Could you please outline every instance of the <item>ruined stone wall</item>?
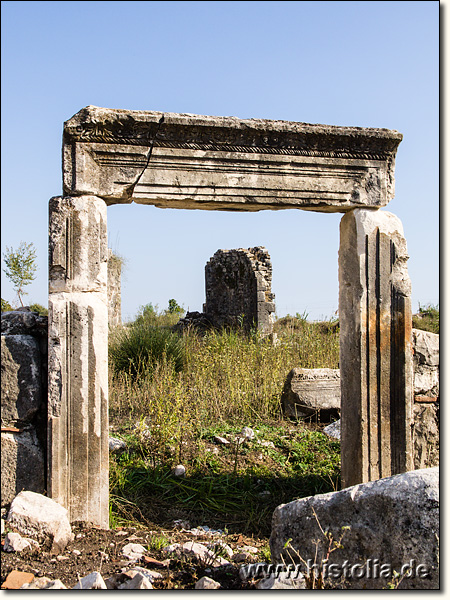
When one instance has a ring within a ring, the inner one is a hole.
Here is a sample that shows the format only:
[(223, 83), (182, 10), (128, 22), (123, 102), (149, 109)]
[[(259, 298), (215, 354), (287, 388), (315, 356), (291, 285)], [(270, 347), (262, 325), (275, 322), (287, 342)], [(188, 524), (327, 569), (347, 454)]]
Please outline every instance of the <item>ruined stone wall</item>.
[(47, 336), (48, 318), (32, 312), (27, 308), (2, 313), (1, 320), (1, 506), (9, 504), (19, 491), (26, 490), (42, 493), (45, 491), (47, 436)]
[(413, 335), (414, 353), (413, 357), (414, 365), (414, 469), (428, 468), (439, 465), (439, 427), (440, 423), (439, 398), (439, 334), (432, 333), (413, 328)]
[(108, 323), (110, 327), (114, 327), (122, 323), (121, 316), (121, 282), (122, 260), (118, 256), (114, 254), (112, 250), (108, 248), (108, 264), (107, 285), (108, 307)]
[(247, 330), (254, 326), (264, 335), (271, 334), (273, 327), (273, 314), (275, 310), (274, 295), (271, 291), (272, 275), (272, 267), (269, 254), (265, 247), (255, 247), (247, 249), (218, 250), (205, 266), (206, 301), (204, 307), (204, 312), (216, 327), (241, 325)]

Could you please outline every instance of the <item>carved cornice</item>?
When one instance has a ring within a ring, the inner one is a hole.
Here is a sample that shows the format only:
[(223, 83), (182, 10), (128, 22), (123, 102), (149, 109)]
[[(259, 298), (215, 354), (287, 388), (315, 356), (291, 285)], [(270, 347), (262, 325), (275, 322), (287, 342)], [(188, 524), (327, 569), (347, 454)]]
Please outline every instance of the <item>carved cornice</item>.
[(82, 110), (64, 124), (64, 143), (77, 142), (147, 146), (241, 153), (273, 154), (378, 160), (388, 160), (394, 156), (402, 137), (399, 132), (385, 129), (327, 126), (294, 122), (251, 119), (242, 120), (234, 117), (213, 117), (156, 112), (113, 110), (89, 106)]

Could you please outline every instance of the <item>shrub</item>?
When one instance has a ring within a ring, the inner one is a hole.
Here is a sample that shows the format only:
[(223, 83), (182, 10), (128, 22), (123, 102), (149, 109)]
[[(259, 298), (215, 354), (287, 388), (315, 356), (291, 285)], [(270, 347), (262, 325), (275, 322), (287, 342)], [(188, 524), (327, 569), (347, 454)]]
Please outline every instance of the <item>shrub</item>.
[(37, 303), (36, 303), (29, 305), (29, 307), (32, 312), (35, 312), (42, 316), (48, 316), (48, 309), (45, 307)]
[(184, 360), (184, 348), (182, 338), (166, 329), (148, 325), (144, 320), (140, 320), (128, 327), (118, 328), (110, 335), (109, 352), (109, 359), (114, 375), (123, 372), (128, 374), (134, 379), (145, 374), (151, 374), (159, 361), (166, 361), (171, 363), (175, 371), (179, 371), (183, 368)]
[(1, 312), (12, 311), (13, 309), (10, 303), (2, 298), (1, 299)]
[(440, 328), (440, 320), (439, 305), (435, 306), (431, 304), (423, 306), (419, 305), (419, 312), (413, 316), (413, 327), (419, 329), (439, 334)]

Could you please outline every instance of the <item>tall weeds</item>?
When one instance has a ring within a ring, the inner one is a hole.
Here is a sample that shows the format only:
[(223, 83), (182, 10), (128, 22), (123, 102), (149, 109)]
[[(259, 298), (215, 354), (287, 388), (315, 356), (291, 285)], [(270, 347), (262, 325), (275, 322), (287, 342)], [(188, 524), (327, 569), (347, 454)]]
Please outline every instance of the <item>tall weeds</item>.
[[(179, 438), (183, 431), (193, 431), (204, 423), (239, 421), (251, 422), (280, 418), (280, 399), (285, 378), (293, 367), (317, 368), (321, 367), (338, 368), (339, 334), (338, 329), (329, 329), (297, 319), (278, 326), (278, 338), (275, 344), (271, 339), (263, 339), (256, 333), (248, 335), (241, 331), (212, 331), (202, 338), (193, 331), (187, 331), (178, 339), (179, 347), (184, 349), (182, 361), (175, 362), (173, 356), (163, 351), (157, 360), (150, 360), (141, 364), (138, 373), (116, 368), (117, 359), (114, 353), (115, 337), (110, 347), (111, 371), (110, 394), (110, 413), (112, 419), (149, 417), (153, 430), (163, 431), (166, 439)], [(125, 348), (123, 354), (129, 353), (131, 349)]]

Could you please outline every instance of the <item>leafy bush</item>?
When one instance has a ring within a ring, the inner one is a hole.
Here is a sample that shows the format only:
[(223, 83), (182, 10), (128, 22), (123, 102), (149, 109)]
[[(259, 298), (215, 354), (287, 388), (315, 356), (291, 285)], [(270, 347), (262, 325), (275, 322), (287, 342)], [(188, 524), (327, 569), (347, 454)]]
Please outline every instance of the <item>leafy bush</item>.
[(48, 309), (41, 305), (37, 303), (36, 303), (29, 305), (29, 307), (32, 312), (35, 312), (42, 316), (48, 316)]
[(184, 348), (182, 338), (168, 330), (150, 325), (143, 320), (139, 320), (129, 327), (118, 328), (110, 335), (109, 352), (109, 359), (114, 375), (122, 372), (128, 374), (134, 379), (145, 374), (151, 375), (157, 364), (164, 361), (170, 363), (177, 373), (183, 368), (184, 360)]

